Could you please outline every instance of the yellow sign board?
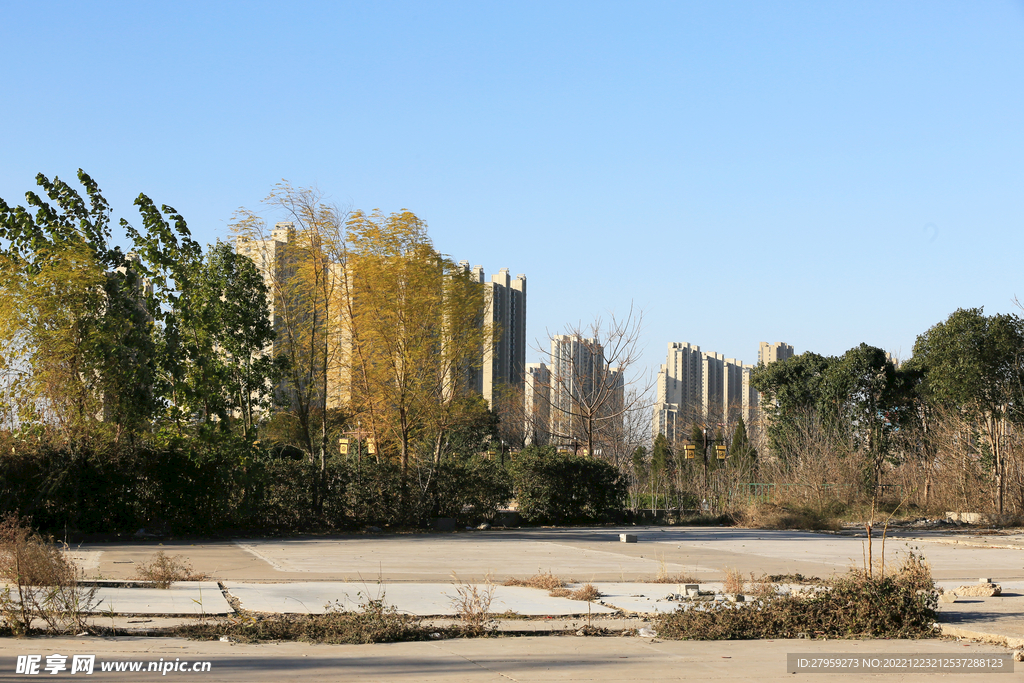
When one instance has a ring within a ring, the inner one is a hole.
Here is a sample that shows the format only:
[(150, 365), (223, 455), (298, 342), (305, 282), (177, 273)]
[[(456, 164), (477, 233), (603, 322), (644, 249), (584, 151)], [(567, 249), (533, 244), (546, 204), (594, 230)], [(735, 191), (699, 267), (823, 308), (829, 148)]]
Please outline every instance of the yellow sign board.
[(719, 460), (723, 460), (727, 459), (727, 448), (723, 445), (716, 445), (715, 448), (717, 457)]
[(695, 459), (695, 446), (691, 444), (685, 444), (684, 447), (684, 451), (685, 459)]

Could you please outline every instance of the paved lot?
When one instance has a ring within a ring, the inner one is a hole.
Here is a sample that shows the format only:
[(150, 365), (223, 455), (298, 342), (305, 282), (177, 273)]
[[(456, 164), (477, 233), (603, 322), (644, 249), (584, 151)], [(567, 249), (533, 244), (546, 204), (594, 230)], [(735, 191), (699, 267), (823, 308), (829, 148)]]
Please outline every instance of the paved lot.
[[(0, 640), (0, 681), (20, 681), (32, 678), (14, 673), (17, 655), (31, 654), (64, 654), (96, 654), (96, 670), (87, 680), (137, 680), (186, 678), (208, 682), (267, 681), (361, 681), (490, 683), (534, 683), (586, 681), (600, 682), (697, 680), (712, 681), (756, 681), (760, 683), (800, 680), (824, 680), (828, 674), (787, 674), (787, 653), (847, 654), (883, 656), (890, 654), (950, 655), (963, 656), (1007, 652), (991, 645), (942, 641), (757, 641), (665, 642), (633, 637), (567, 637), (517, 637), (369, 645), (318, 646), (299, 643), (252, 645), (159, 638), (44, 638)], [(100, 662), (109, 661), (211, 661), (208, 673), (122, 674), (100, 672)], [(844, 683), (871, 681), (933, 682), (941, 680), (1016, 681), (1024, 674), (858, 674), (840, 674)], [(68, 672), (52, 676), (43, 671), (40, 677), (51, 679), (68, 677)]]
[[(695, 578), (705, 587), (715, 587), (729, 568), (745, 574), (801, 574), (824, 577), (863, 564), (867, 539), (851, 535), (716, 528), (538, 529), (419, 534), (348, 535), (189, 543), (136, 542), (89, 544), (72, 551), (89, 576), (110, 579), (134, 578), (137, 563), (150, 560), (158, 550), (188, 559), (196, 570), (225, 585), (245, 608), (263, 611), (318, 611), (332, 599), (352, 608), (365, 596), (384, 590), (388, 602), (414, 614), (451, 614), (454, 571), (463, 582), (525, 577), (540, 571), (598, 585), (607, 606), (589, 605), (594, 620), (615, 608), (638, 612), (664, 611), (676, 607), (665, 596), (680, 589), (676, 584), (634, 583), (666, 575)], [(295, 643), (255, 645), (142, 638), (45, 638), (0, 640), (0, 681), (25, 679), (14, 672), (17, 654), (96, 654), (100, 660), (210, 660), (213, 670), (199, 675), (206, 681), (348, 680), (425, 681), (624, 681), (689, 679), (768, 682), (794, 679), (786, 670), (786, 653), (939, 654), (1006, 652), (997, 645), (943, 641), (794, 641), (662, 642), (634, 637), (554, 637), (497, 638), (365, 646), (317, 646)], [(1003, 584), (1003, 597), (967, 598), (940, 606), (945, 629), (1015, 647), (1024, 646), (1024, 534), (898, 532), (886, 540), (886, 560), (893, 561), (912, 550), (926, 556), (940, 585), (950, 589), (988, 577)], [(200, 598), (198, 585), (180, 585), (170, 591), (105, 588), (101, 597), (118, 611), (155, 615), (144, 619), (123, 617), (109, 619), (120, 628), (162, 627), (175, 620), (158, 615), (193, 613), (201, 600), (207, 613), (228, 611), (223, 597), (208, 580)], [(566, 615), (549, 623), (563, 629), (586, 604), (547, 596), (543, 590), (500, 587), (492, 611), (510, 609), (525, 614)], [(841, 674), (844, 681), (880, 680), (925, 681), (963, 678), (961, 674)], [(95, 672), (94, 680), (137, 680), (139, 675)], [(1024, 674), (977, 676), (971, 680), (1019, 680)], [(623, 530), (640, 536), (636, 545), (617, 542)], [(877, 559), (882, 549), (877, 538), (872, 546)], [(822, 675), (800, 674), (819, 681)]]
[[(453, 571), (463, 580), (481, 581), (489, 574), (495, 581), (549, 571), (569, 580), (617, 582), (648, 580), (662, 574), (687, 574), (703, 582), (721, 580), (727, 567), (758, 575), (794, 573), (825, 577), (863, 564), (867, 545), (864, 537), (794, 531), (773, 531), (724, 528), (631, 527), (611, 528), (494, 530), (441, 533), (327, 536), (192, 543), (114, 543), (85, 545), (74, 549), (89, 573), (111, 579), (132, 578), (137, 563), (148, 560), (159, 550), (189, 558), (195, 569), (217, 580), (260, 581), (328, 581), (449, 582)], [(987, 535), (939, 532), (899, 532), (886, 539), (885, 557), (888, 562), (915, 548), (928, 559), (936, 579), (974, 581), (983, 576), (999, 581), (1024, 580), (1024, 534)], [(618, 533), (627, 531), (640, 537), (637, 544), (618, 543)], [(881, 541), (876, 538), (872, 545), (875, 558), (881, 554)]]

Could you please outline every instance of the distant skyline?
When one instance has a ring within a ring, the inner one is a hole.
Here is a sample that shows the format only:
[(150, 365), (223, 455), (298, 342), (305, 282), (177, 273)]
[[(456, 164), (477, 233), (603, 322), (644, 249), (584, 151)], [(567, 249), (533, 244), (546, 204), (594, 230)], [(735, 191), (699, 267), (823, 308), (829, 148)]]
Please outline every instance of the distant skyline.
[(4, 146), (0, 168), (0, 198), (20, 204), (38, 172), (71, 180), (80, 166), (97, 180), (118, 217), (140, 224), (132, 199), (141, 192), (182, 212), (198, 242), (228, 238), (227, 224), (238, 206), (254, 208), (277, 181), (317, 186), (338, 203), (365, 210), (409, 208), (427, 222), (436, 247), (454, 259), (526, 275), (529, 284), (527, 361), (543, 360), (547, 334), (635, 304), (645, 310), (645, 364), (655, 373), (670, 342), (689, 342), (755, 364), (760, 340), (833, 356), (864, 341), (909, 358), (916, 337), (960, 307), (984, 306), (987, 313), (1018, 312), (1012, 298), (1024, 294), (1020, 265), (1024, 239), (1024, 2), (481, 3), (467, 2), (8, 3), (0, 48), (7, 105), (0, 110)]

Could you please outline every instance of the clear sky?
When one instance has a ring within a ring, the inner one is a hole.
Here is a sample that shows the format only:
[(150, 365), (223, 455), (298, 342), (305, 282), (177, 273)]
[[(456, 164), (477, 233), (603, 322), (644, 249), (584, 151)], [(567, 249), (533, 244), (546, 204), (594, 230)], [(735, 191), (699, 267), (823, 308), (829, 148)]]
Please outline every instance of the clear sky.
[(72, 179), (80, 166), (99, 182), (117, 215), (139, 222), (131, 201), (140, 191), (181, 211), (201, 243), (223, 238), (236, 207), (255, 207), (277, 180), (317, 186), (336, 201), (359, 209), (411, 210), (427, 221), (437, 249), (495, 273), (501, 266), (528, 276), (528, 334), (531, 340), (635, 303), (645, 310), (645, 362), (657, 369), (669, 341), (683, 341), (755, 363), (758, 341), (785, 341), (802, 350), (836, 355), (863, 341), (909, 357), (916, 336), (960, 307), (984, 306), (987, 313), (1014, 312), (1013, 296), (1024, 296), (1024, 5), (1019, 1), (907, 2), (416, 2), (8, 2), (3, 10), (0, 197), (19, 204), (37, 172)]

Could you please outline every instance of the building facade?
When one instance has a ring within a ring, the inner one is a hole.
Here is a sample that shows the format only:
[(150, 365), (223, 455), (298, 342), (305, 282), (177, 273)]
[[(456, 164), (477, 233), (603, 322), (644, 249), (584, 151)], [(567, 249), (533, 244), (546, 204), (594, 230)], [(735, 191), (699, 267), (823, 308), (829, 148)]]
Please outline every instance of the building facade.
[[(467, 382), (469, 388), (481, 393), (492, 408), (501, 386), (509, 386), (522, 393), (525, 379), (526, 335), (526, 276), (521, 274), (512, 279), (507, 268), (502, 269), (487, 282), (482, 265), (470, 268), (468, 261), (461, 261), (460, 268), (485, 289), (487, 305), (478, 324), (491, 326), (494, 330), (493, 343), (484, 343), (471, 370), (457, 370), (449, 380), (453, 384)], [(299, 268), (299, 252), (296, 248), (296, 230), (293, 222), (278, 222), (265, 239), (239, 237), (236, 243), (236, 252), (249, 258), (263, 275), (268, 290), (268, 306), (271, 323), (278, 338), (284, 332), (286, 316), (302, 315), (304, 292), (287, 285)], [(331, 360), (327, 369), (327, 406), (333, 408), (344, 407), (353, 396), (349, 374), (352, 341), (349, 326), (345, 324), (344, 311), (338, 310), (334, 325), (327, 326), (329, 355)], [(346, 276), (340, 264), (323, 264), (325, 274), (339, 284)], [(283, 378), (275, 392), (277, 403), (288, 405), (290, 388)], [(275, 350), (272, 344), (265, 352), (272, 355)]]
[(619, 368), (609, 366), (605, 359), (603, 345), (596, 339), (573, 335), (557, 335), (551, 338), (550, 364), (547, 369), (549, 374), (549, 404), (548, 435), (551, 443), (579, 451), (592, 442), (594, 451), (591, 455), (598, 455), (603, 442), (614, 439), (621, 430), (623, 421), (622, 410), (624, 402), (624, 378)]
[(765, 365), (774, 362), (788, 359), (794, 355), (794, 350), (792, 346), (783, 342), (770, 343), (766, 342), (759, 342), (758, 363)]
[(551, 374), (546, 364), (542, 363), (531, 363), (526, 365), (524, 393), (525, 406), (524, 425), (525, 440), (526, 445), (544, 446), (550, 442), (551, 389)]
[(748, 424), (752, 422), (758, 403), (758, 396), (750, 381), (753, 366), (715, 352), (702, 352), (699, 346), (688, 343), (673, 342), (668, 344), (667, 362), (660, 367), (656, 384), (657, 396), (652, 418), (652, 435), (663, 434), (671, 440), (686, 438), (693, 423), (728, 425), (742, 417)]
[(478, 265), (471, 269), (468, 261), (461, 261), (460, 265), (466, 272), (470, 272), (473, 280), (482, 284), (487, 291), (487, 306), (482, 323), (491, 325), (495, 331), (493, 344), (486, 344), (482, 350), (482, 363), (480, 369), (472, 373), (471, 385), (494, 407), (497, 396), (504, 385), (522, 391), (526, 377), (526, 276), (520, 273), (512, 280), (508, 268), (503, 268), (487, 282), (483, 267)]

